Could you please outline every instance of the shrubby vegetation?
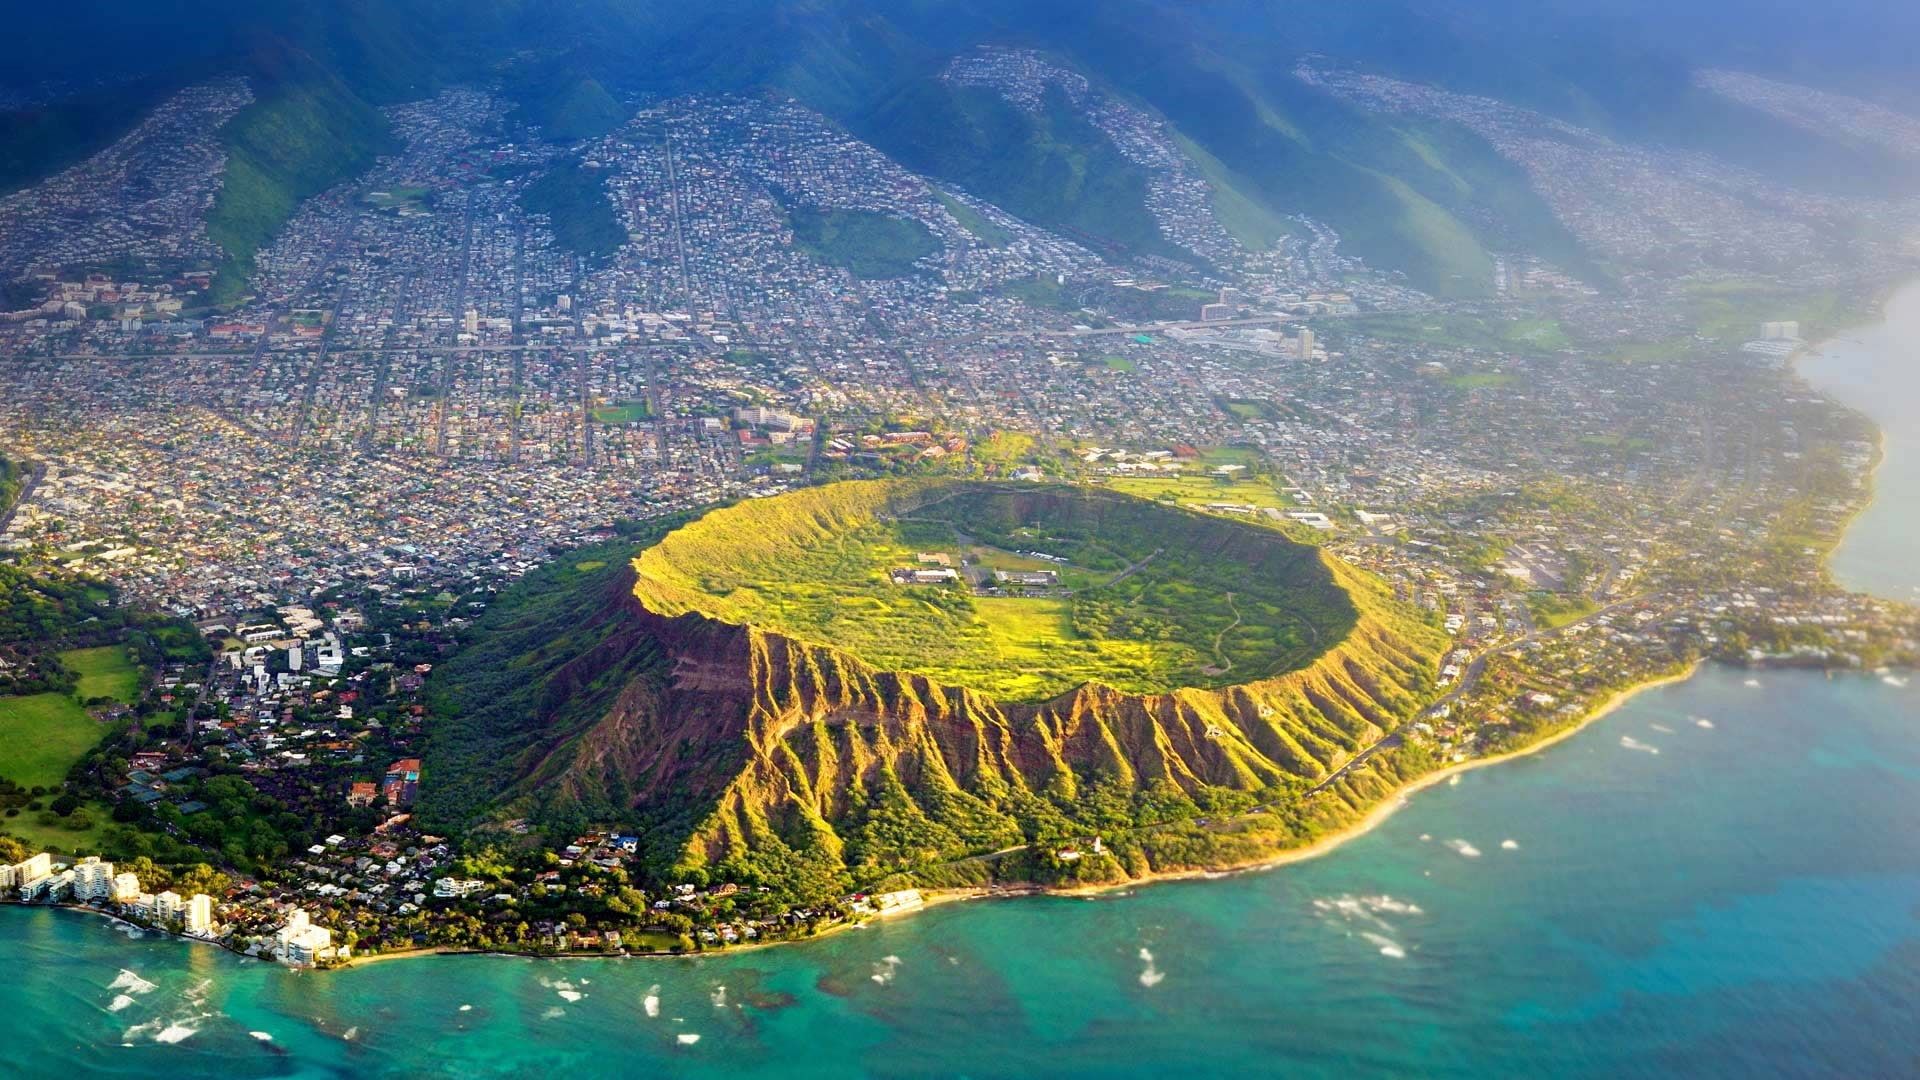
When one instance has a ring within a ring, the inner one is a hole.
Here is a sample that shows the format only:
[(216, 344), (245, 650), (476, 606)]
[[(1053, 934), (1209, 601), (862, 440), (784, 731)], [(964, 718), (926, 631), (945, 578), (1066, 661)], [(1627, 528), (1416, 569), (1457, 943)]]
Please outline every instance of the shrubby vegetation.
[(0, 514), (4, 514), (11, 509), (21, 492), (24, 485), (26, 471), (24, 466), (0, 455)]
[[(572, 681), (568, 665), (632, 630), (616, 607), (624, 592), (627, 569), (636, 542), (658, 537), (678, 518), (633, 525), (634, 538), (575, 550), (527, 575), (513, 588), (501, 594), (467, 635), (460, 650), (437, 668), (427, 690), (433, 721), (424, 758), (433, 781), (423, 787), (418, 814), (434, 828), (450, 828), (474, 817), (530, 770), (530, 758), (565, 738), (577, 725), (597, 719), (627, 682), (655, 671), (658, 649), (647, 641), (623, 641), (615, 666), (582, 686)], [(554, 812), (576, 815), (582, 828), (595, 812), (615, 809), (610, 798), (594, 806), (558, 808)]]
[(794, 207), (787, 214), (797, 247), (825, 264), (846, 268), (856, 278), (898, 278), (916, 273), (915, 261), (940, 250), (939, 240), (920, 222), (875, 211)]
[(530, 212), (546, 215), (560, 247), (574, 253), (588, 266), (604, 265), (628, 238), (616, 215), (607, 193), (603, 174), (585, 167), (577, 160), (568, 160), (556, 165), (521, 194), (520, 205)]

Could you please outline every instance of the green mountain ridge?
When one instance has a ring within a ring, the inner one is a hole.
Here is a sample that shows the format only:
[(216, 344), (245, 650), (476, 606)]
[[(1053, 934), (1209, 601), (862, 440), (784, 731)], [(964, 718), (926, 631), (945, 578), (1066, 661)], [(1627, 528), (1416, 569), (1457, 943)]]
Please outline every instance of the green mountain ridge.
[(256, 53), (251, 80), (256, 100), (228, 122), (221, 135), (228, 154), (227, 172), (207, 219), (208, 235), (225, 254), (210, 297), (217, 304), (229, 304), (241, 298), (253, 269), (255, 254), (272, 239), (304, 200), (364, 172), (380, 154), (395, 147), (384, 117), (336, 76), (299, 52), (282, 47)]

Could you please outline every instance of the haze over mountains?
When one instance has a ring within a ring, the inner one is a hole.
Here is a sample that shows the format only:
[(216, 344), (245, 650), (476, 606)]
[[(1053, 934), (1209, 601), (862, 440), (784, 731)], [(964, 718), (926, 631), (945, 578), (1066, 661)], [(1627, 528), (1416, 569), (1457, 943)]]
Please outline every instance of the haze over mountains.
[[(1525, 250), (1598, 282), (1623, 271), (1581, 239), (1489, 132), (1443, 110), (1394, 108), (1308, 73), (1367, 74), (1502, 102), (1626, 145), (1705, 154), (1816, 194), (1887, 195), (1910, 183), (1919, 165), (1871, 138), (1770, 111), (1700, 74), (1726, 68), (1903, 106), (1919, 97), (1893, 44), (1915, 16), (1894, 4), (1847, 3), (1808, 13), (1793, 5), (1697, 5), (1680, 14), (1652, 4), (1373, 3), (1336, 7), (1288, 3), (877, 3), (849, 0), (687, 6), (580, 0), (551, 4), (370, 0), (321, 5), (98, 2), (20, 15), (27, 24), (6, 47), (0, 114), (0, 192), (40, 179), (113, 141), (178, 87), (230, 73), (247, 76), (255, 99), (220, 130), (232, 163), (208, 227), (237, 278), (301, 200), (366, 169), (393, 140), (379, 106), (421, 98), (455, 82), (497, 82), (517, 105), (510, 118), (557, 142), (591, 138), (618, 127), (636, 96), (767, 89), (790, 95), (909, 167), (1109, 254), (1193, 257), (1170, 249), (1148, 210), (1151, 168), (1102, 135), (1080, 95), (1156, 116), (1208, 183), (1234, 239), (1258, 249), (1303, 215), (1336, 229), (1346, 252), (1436, 295), (1474, 295), (1490, 276), (1489, 252)], [(1032, 100), (1016, 102), (987, 80), (955, 77), (954, 61), (980, 47), (1032, 49), (1055, 70)], [(82, 36), (56, 32), (74, 17), (100, 29)]]

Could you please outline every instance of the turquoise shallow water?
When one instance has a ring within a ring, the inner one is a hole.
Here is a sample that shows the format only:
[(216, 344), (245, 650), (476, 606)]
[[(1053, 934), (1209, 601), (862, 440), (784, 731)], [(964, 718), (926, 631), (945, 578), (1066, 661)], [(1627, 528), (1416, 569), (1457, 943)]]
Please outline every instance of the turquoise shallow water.
[[(67, 912), (0, 907), (0, 1076), (54, 1073), (152, 1078), (520, 1076), (1055, 1076), (1706, 1077), (1920, 1076), (1920, 690), (1875, 678), (1707, 669), (1686, 683), (1651, 690), (1560, 746), (1421, 793), (1384, 826), (1317, 861), (1222, 880), (1170, 883), (1089, 900), (1052, 898), (953, 906), (801, 946), (686, 961), (544, 961), (473, 957), (408, 959), (332, 975), (299, 974)], [(1856, 523), (1835, 563), (1843, 582), (1902, 598), (1920, 586), (1911, 540), (1920, 524), (1920, 287), (1895, 300), (1887, 326), (1846, 336), (1805, 368), (1816, 383), (1872, 412), (1889, 433), (1877, 505)]]
[(1687, 683), (1653, 690), (1558, 748), (1423, 792), (1384, 826), (1321, 860), (1223, 880), (1161, 884), (1099, 899), (1040, 899), (958, 905), (800, 946), (698, 960), (546, 961), (467, 957), (406, 960), (325, 976), (292, 973), (159, 937), (132, 940), (102, 919), (47, 910), (0, 909), (0, 1024), (20, 1076), (42, 1069), (169, 1077), (513, 1075), (552, 1067), (578, 1076), (1119, 1075), (1270, 1073), (1303, 1076), (1920, 1075), (1920, 739), (1920, 693), (1869, 677), (1706, 671)]

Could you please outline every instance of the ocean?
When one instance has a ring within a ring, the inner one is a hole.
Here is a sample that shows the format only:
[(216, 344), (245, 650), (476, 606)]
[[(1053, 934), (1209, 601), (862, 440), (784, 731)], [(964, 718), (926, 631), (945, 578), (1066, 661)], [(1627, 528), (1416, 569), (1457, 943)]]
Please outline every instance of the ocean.
[[(298, 973), (66, 911), (0, 908), (0, 1056), (12, 1076), (51, 1072), (171, 1078), (513, 1076), (915, 1077), (1249, 1075), (1369, 1077), (1920, 1076), (1920, 693), (1897, 677), (1705, 668), (1688, 681), (1649, 690), (1556, 747), (1419, 792), (1389, 821), (1322, 858), (1262, 872), (1152, 885), (1094, 897), (960, 903), (800, 945), (701, 958), (549, 961), (469, 956), (404, 959), (331, 974)], [(1919, 288), (1895, 298), (1887, 327), (1847, 335), (1804, 369), (1819, 384), (1865, 405), (1889, 431), (1877, 505), (1856, 523), (1835, 563), (1843, 581), (1891, 596), (1914, 595), (1920, 572), (1906, 557), (1920, 510)]]
[(1920, 536), (1920, 281), (1898, 290), (1887, 302), (1884, 321), (1838, 335), (1798, 361), (1798, 369), (1805, 378), (1843, 403), (1870, 416), (1882, 432), (1885, 457), (1874, 478), (1877, 498), (1850, 530), (1830, 563), (1837, 578), (1849, 587), (1887, 597), (1920, 603), (1920, 568), (1914, 567), (1914, 536)]

